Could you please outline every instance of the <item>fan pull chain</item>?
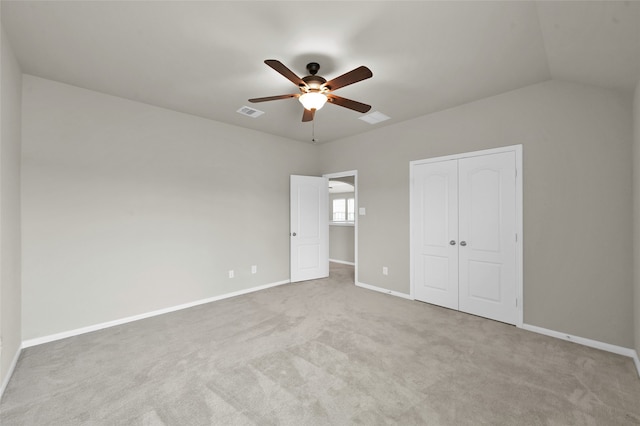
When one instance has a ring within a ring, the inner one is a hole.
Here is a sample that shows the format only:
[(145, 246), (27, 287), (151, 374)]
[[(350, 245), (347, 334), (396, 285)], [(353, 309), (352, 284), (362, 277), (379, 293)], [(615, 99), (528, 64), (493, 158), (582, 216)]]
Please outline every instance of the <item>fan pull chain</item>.
[(312, 121), (312, 143), (316, 143), (317, 141), (315, 139), (315, 115)]

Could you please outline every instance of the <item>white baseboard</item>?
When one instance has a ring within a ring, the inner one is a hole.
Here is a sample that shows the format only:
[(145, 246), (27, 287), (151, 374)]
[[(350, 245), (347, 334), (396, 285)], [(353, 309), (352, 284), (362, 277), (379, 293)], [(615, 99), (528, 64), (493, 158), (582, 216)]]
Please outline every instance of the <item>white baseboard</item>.
[(408, 294), (402, 293), (390, 290), (375, 286), (360, 282), (355, 282), (356, 286), (375, 291), (399, 297), (410, 300), (415, 300)]
[[(540, 327), (527, 324), (523, 324), (522, 328), (529, 331), (577, 343), (586, 346), (598, 349), (633, 358), (637, 360), (637, 355), (636, 350), (589, 339)], [(638, 366), (638, 361), (636, 361), (636, 366)]]
[(23, 347), (20, 347), (16, 353), (9, 368), (5, 377), (0, 386), (0, 401), (1, 401), (5, 391), (11, 378), (13, 374)]
[(26, 348), (91, 332), (147, 318), (189, 308), (196, 306), (229, 298), (254, 292), (281, 285), (289, 283), (290, 279), (268, 284), (208, 298), (166, 308), (145, 313), (107, 322), (97, 324), (72, 330), (54, 334), (37, 338), (26, 340), (22, 342), (22, 347)]
[(344, 261), (340, 260), (333, 259), (329, 259), (330, 263), (331, 262), (348, 265), (353, 266), (355, 266), (355, 263), (353, 262)]
[(637, 351), (634, 351), (634, 355), (633, 358), (637, 371), (639, 379), (640, 377), (640, 360), (639, 355)]

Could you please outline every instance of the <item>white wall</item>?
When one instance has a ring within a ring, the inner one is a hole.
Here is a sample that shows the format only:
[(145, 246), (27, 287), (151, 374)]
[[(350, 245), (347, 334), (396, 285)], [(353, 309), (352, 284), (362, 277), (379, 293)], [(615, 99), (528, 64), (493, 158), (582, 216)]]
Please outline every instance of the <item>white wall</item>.
[[(524, 318), (526, 323), (629, 348), (633, 346), (632, 266), (631, 165), (632, 125), (631, 100), (614, 92), (589, 86), (556, 81), (549, 81), (387, 127), (319, 146), (323, 173), (358, 169), (359, 205), (368, 210), (359, 220), (359, 281), (403, 293), (409, 293), (409, 161), (516, 144), (524, 144)], [(389, 276), (382, 276), (382, 265), (389, 266)]]
[(634, 276), (634, 314), (635, 348), (640, 356), (640, 79), (635, 89), (634, 104), (634, 132), (633, 155), (633, 216), (634, 254), (633, 258)]
[[(25, 75), (23, 97), (23, 339), (35, 338), (275, 282), (289, 279), (289, 174), (318, 174), (314, 146), (289, 140)], [(258, 265), (258, 274), (250, 275), (250, 265)], [(229, 280), (227, 270), (234, 269), (237, 277)]]
[(4, 383), (7, 374), (21, 344), (21, 300), (20, 229), (21, 225), (20, 210), (20, 150), (21, 128), (21, 102), (22, 74), (4, 31), (0, 29), (1, 36), (0, 81), (1, 102), (0, 107), (0, 126), (1, 130), (0, 143), (0, 342), (0, 384)]

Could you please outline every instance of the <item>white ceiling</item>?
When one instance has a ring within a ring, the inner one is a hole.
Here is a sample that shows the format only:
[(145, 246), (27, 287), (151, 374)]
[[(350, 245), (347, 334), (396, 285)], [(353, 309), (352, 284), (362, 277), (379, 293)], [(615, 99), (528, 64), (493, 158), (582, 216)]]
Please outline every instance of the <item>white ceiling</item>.
[[(247, 98), (296, 93), (297, 87), (263, 63), (264, 59), (278, 59), (301, 76), (306, 75), (305, 64), (314, 60), (322, 65), (319, 74), (329, 79), (364, 64), (373, 71), (373, 78), (338, 90), (335, 94), (373, 105), (371, 109), (388, 115), (392, 119), (372, 126), (358, 119), (362, 114), (329, 104), (316, 114), (315, 133), (318, 142), (328, 142), (553, 78), (586, 83), (631, 93), (640, 76), (640, 2), (402, 2), (398, 1), (380, 2), (188, 2), (2, 1), (2, 23), (24, 73), (30, 74), (121, 97), (301, 141), (311, 141), (312, 123), (301, 123), (302, 107), (294, 98), (251, 105)], [(254, 119), (235, 112), (245, 104), (266, 112)]]
[(352, 184), (344, 182), (337, 180), (329, 180), (329, 194), (346, 193), (351, 193), (355, 192), (355, 188)]

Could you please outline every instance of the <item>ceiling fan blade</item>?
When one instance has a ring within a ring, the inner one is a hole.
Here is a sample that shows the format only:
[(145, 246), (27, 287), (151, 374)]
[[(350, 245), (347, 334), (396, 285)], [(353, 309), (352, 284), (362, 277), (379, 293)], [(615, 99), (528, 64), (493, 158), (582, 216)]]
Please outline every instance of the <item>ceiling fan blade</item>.
[(335, 94), (328, 94), (328, 102), (350, 109), (363, 113), (367, 112), (371, 109), (370, 105), (365, 104), (352, 100), (334, 95)]
[(279, 60), (269, 59), (264, 61), (265, 63), (279, 73), (292, 82), (297, 86), (306, 86), (305, 82), (293, 72), (283, 64)]
[(283, 95), (273, 96), (258, 98), (249, 99), (248, 101), (254, 103), (269, 101), (283, 99), (285, 99), (299, 96), (299, 94), (286, 94), (288, 95)]
[(336, 90), (340, 88), (372, 77), (373, 75), (370, 69), (364, 66), (361, 66), (353, 70), (335, 78), (322, 85), (330, 90)]
[(302, 122), (306, 122), (313, 121), (315, 112), (316, 110), (314, 109), (310, 110), (304, 109), (303, 113)]

